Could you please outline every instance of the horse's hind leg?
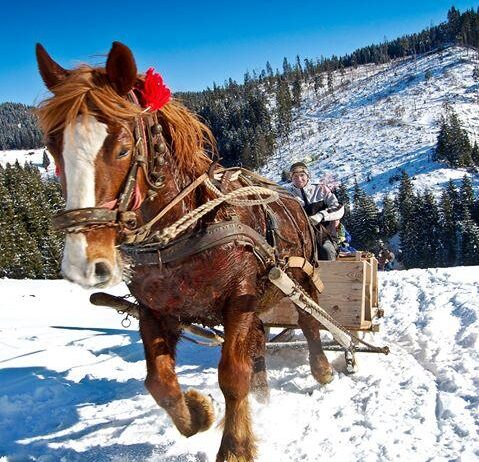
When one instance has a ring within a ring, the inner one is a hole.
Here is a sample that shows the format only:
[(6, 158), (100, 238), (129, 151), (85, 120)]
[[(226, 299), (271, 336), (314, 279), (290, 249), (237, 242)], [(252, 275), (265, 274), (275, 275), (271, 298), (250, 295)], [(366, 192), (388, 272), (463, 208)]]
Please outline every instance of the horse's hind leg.
[(230, 301), (224, 313), (225, 341), (223, 345), (221, 359), (219, 365), (219, 384), (225, 398), (225, 407), (224, 430), (220, 447), (217, 457), (217, 462), (232, 461), (250, 462), (254, 460), (256, 453), (256, 444), (252, 430), (248, 400), (252, 370), (252, 354), (251, 337), (255, 327), (255, 316), (254, 311), (256, 304), (256, 297), (247, 295), (236, 297)]
[[(303, 332), (308, 344), (309, 354), (309, 359), (312, 375), (319, 383), (324, 384), (331, 382), (333, 379), (333, 370), (323, 350), (320, 334), (321, 323), (309, 314), (298, 308), (298, 323)], [(312, 289), (311, 297), (317, 302), (317, 297), (315, 289)]]
[(214, 413), (210, 400), (194, 390), (190, 390), (183, 394), (180, 388), (175, 371), (175, 349), (180, 335), (179, 322), (175, 319), (166, 316), (160, 320), (153, 316), (149, 309), (142, 307), (140, 311), (140, 331), (144, 346), (147, 369), (147, 376), (145, 382), (145, 386), (158, 404), (167, 411), (176, 426), (181, 433), (188, 437), (209, 428), (214, 420)]
[(259, 402), (264, 403), (268, 401), (269, 397), (269, 390), (267, 380), (267, 376), (265, 358), (265, 347), (266, 339), (265, 332), (262, 321), (255, 314), (254, 319), (254, 324), (250, 341), (253, 349), (252, 354), (253, 366), (250, 388), (251, 391)]

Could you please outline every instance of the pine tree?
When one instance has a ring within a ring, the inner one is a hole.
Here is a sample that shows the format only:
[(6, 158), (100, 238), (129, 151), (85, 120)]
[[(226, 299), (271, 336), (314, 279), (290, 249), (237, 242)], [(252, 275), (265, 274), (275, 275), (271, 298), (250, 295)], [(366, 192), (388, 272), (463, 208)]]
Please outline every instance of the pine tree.
[(266, 64), (266, 73), (267, 77), (272, 78), (274, 74), (273, 75), (273, 70), (271, 65), (269, 61), (267, 61)]
[(407, 173), (403, 170), (397, 199), (399, 214), (399, 232), (404, 264), (406, 268), (411, 268), (416, 266), (417, 255), (419, 246), (416, 223), (416, 214), (417, 210), (416, 203), (412, 181)]
[(479, 147), (477, 143), (478, 142), (474, 142), (474, 145), (471, 152), (471, 159), (474, 165), (479, 166)]
[(440, 233), (440, 249), (442, 254), (440, 258), (440, 265), (447, 267), (454, 266), (457, 258), (457, 223), (456, 214), (454, 206), (454, 198), (452, 198), (447, 188), (442, 194), (440, 205), (440, 218), (442, 225)]
[(467, 208), (471, 213), (474, 206), (474, 195), (473, 186), (470, 176), (464, 175), (461, 185), (459, 194), (460, 196), (461, 207), (461, 211)]
[(286, 80), (280, 78), (278, 82), (278, 86), (276, 96), (277, 118), (278, 125), (277, 128), (279, 134), (288, 138), (292, 122), (292, 100), (288, 84)]
[(42, 165), (45, 170), (47, 170), (51, 162), (46, 150), (44, 150), (43, 153), (42, 161)]
[(341, 220), (343, 224), (346, 228), (349, 228), (350, 224), (351, 211), (350, 208), (350, 200), (347, 187), (345, 183), (341, 181), (340, 185), (336, 189), (335, 194), (338, 200), (344, 207), (344, 215)]
[(398, 232), (399, 224), (398, 212), (394, 201), (387, 194), (383, 200), (383, 208), (381, 213), (380, 222), (380, 233), (384, 240), (388, 240)]
[(459, 239), (460, 243), (460, 265), (479, 265), (479, 227), (471, 218), (469, 210), (465, 207), (460, 225)]
[(283, 74), (286, 79), (289, 77), (292, 72), (292, 68), (287, 58), (285, 57), (284, 56), (283, 63)]
[(351, 213), (350, 227), (353, 242), (353, 246), (362, 250), (374, 250), (377, 246), (379, 235), (379, 211), (372, 198), (365, 193), (356, 183), (354, 193), (354, 207)]
[(319, 73), (314, 76), (314, 78), (313, 82), (315, 94), (318, 95), (318, 94), (320, 90), (324, 85), (323, 78), (323, 74), (321, 73)]
[(299, 108), (301, 103), (301, 92), (302, 94), (301, 82), (300, 78), (295, 78), (292, 83), (292, 103), (294, 107)]
[(419, 244), (418, 247), (418, 266), (424, 268), (435, 267), (439, 265), (441, 253), (442, 254), (440, 246), (441, 242), (441, 231), (438, 207), (434, 196), (430, 191), (426, 191), (418, 203), (418, 208), (419, 216), (417, 222)]
[(446, 188), (446, 192), (451, 202), (453, 217), (456, 222), (460, 221), (462, 214), (462, 207), (460, 193), (457, 189), (452, 180), (449, 180)]
[(328, 90), (331, 94), (333, 92), (334, 88), (334, 79), (333, 74), (331, 70), (330, 69), (327, 73), (327, 84)]
[(479, 66), (477, 65), (473, 67), (473, 72), (472, 76), (475, 82), (479, 82)]

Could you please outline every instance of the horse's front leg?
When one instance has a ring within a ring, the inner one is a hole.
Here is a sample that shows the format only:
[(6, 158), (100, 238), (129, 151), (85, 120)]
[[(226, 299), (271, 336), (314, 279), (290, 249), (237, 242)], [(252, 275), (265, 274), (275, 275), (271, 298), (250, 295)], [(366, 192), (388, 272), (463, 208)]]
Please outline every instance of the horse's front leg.
[(179, 321), (169, 317), (159, 320), (153, 316), (149, 309), (143, 307), (140, 311), (140, 331), (144, 346), (147, 369), (147, 376), (145, 382), (145, 386), (158, 404), (167, 411), (176, 426), (181, 433), (188, 437), (209, 428), (214, 420), (214, 411), (210, 400), (194, 390), (188, 390), (185, 394), (181, 391), (175, 371), (175, 352), (180, 333)]
[(252, 430), (248, 400), (248, 396), (252, 371), (252, 357), (254, 353), (251, 338), (252, 332), (257, 329), (254, 311), (256, 304), (256, 297), (248, 295), (243, 295), (232, 298), (225, 309), (224, 316), (225, 340), (219, 365), (219, 384), (225, 398), (225, 407), (224, 430), (220, 448), (217, 457), (217, 462), (227, 461), (231, 462), (236, 461), (249, 462), (254, 460), (256, 453), (256, 444)]

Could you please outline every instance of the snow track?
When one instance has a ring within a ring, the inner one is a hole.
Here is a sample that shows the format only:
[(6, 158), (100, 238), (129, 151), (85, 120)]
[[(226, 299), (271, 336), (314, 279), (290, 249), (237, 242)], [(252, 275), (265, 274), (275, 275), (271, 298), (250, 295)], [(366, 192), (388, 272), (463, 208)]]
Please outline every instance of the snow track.
[[(328, 352), (336, 372), (335, 380), (327, 386), (319, 387), (310, 375), (306, 352), (288, 350), (267, 357), (271, 393), (270, 404), (265, 406), (251, 399), (261, 462), (320, 461), (474, 461), (479, 459), (479, 417), (478, 404), (479, 374), (478, 342), (479, 326), (479, 272), (477, 267), (416, 270), (380, 274), (380, 301), (387, 314), (380, 331), (372, 340), (377, 344), (388, 344), (392, 350), (390, 356), (358, 354), (359, 370), (355, 375), (345, 375), (342, 355)], [(88, 293), (63, 281), (24, 281), (0, 280), (0, 461), (162, 461), (173, 462), (214, 461), (221, 435), (217, 427), (188, 439), (181, 436), (143, 388), (145, 372), (142, 347), (136, 327), (121, 329), (120, 318), (111, 310), (88, 306)], [(219, 421), (224, 409), (223, 399), (217, 383), (218, 350), (181, 342), (178, 357), (178, 372), (183, 388), (193, 387), (212, 397)]]

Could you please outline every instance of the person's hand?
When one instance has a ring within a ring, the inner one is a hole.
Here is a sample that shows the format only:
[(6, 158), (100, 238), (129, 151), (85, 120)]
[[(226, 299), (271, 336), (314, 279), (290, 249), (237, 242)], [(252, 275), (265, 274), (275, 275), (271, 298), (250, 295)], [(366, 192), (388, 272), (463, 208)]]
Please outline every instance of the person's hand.
[(314, 215), (310, 217), (310, 221), (315, 225), (316, 225), (324, 221), (324, 214), (321, 212), (319, 212)]

